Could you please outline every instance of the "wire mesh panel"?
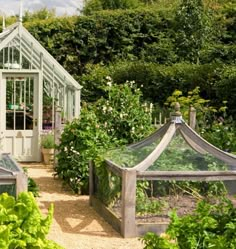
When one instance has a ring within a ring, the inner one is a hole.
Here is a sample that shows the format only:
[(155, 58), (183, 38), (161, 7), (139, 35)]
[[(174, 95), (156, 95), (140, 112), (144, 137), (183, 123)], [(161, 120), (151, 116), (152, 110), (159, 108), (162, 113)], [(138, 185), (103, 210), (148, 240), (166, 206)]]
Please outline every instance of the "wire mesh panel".
[(212, 205), (217, 203), (220, 198), (226, 197), (232, 200), (236, 205), (236, 200), (235, 195), (231, 195), (227, 187), (223, 181), (213, 181), (209, 182), (203, 181), (171, 181), (151, 180), (153, 181), (145, 180), (137, 180), (136, 199), (136, 222), (140, 224), (147, 224), (152, 223), (157, 225), (168, 224), (173, 213), (177, 213), (178, 216), (182, 216), (187, 214), (191, 214), (196, 208), (199, 202), (203, 200), (212, 203)]
[(150, 171), (196, 171), (225, 171), (230, 167), (226, 163), (216, 158), (210, 154), (205, 151), (205, 152), (201, 154), (192, 148), (184, 139), (178, 132), (173, 138), (170, 143), (163, 152), (160, 156), (148, 169)]

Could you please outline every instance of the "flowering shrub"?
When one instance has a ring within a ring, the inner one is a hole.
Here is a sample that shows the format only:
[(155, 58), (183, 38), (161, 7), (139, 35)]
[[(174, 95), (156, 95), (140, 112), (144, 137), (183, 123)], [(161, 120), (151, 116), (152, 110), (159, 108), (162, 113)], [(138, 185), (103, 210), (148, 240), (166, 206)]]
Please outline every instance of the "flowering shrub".
[[(119, 144), (124, 144), (131, 143), (142, 138), (152, 131), (150, 108), (143, 106), (140, 101), (141, 97), (141, 91), (135, 87), (134, 82), (127, 82), (123, 85), (114, 85), (110, 77), (106, 77), (108, 81), (105, 90), (106, 96), (102, 98), (95, 103), (88, 106), (86, 105), (82, 108), (81, 117), (77, 120), (75, 120), (66, 126), (62, 135), (60, 144), (58, 147), (58, 164), (56, 168), (56, 174), (72, 187), (73, 190), (77, 193), (86, 193), (88, 184), (88, 164), (89, 160), (94, 160), (98, 155), (102, 155), (103, 152)], [(105, 173), (100, 169), (101, 175)]]
[(152, 123), (152, 110), (153, 106), (152, 104), (148, 107), (146, 103), (142, 105), (141, 100), (142, 94), (140, 89), (136, 87), (135, 81), (126, 81), (126, 83), (119, 85), (113, 84), (112, 80), (108, 75), (107, 80), (108, 80), (107, 85), (104, 89), (107, 95), (96, 102), (96, 113), (99, 118), (100, 124), (102, 129), (107, 130), (108, 135), (119, 140), (123, 140), (125, 144), (133, 142), (139, 140), (151, 132), (152, 128), (151, 121)]
[(88, 188), (88, 164), (89, 160), (93, 159), (100, 151), (107, 148), (109, 143), (110, 139), (105, 130), (99, 129), (99, 123), (97, 118), (94, 112), (86, 107), (83, 107), (82, 111), (79, 119), (76, 119), (66, 126), (62, 134), (61, 141), (60, 145), (57, 148), (59, 152), (57, 156), (58, 158), (58, 163), (55, 169), (57, 175), (61, 178), (72, 188), (75, 193), (86, 193)]

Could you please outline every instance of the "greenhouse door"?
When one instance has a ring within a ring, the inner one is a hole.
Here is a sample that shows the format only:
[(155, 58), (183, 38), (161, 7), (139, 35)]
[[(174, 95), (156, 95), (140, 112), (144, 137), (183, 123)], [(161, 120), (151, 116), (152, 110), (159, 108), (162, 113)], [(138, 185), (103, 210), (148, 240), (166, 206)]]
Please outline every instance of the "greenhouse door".
[(1, 144), (1, 151), (12, 154), (15, 159), (19, 161), (39, 161), (40, 154), (39, 153), (39, 129), (38, 125), (39, 115), (39, 87), (38, 89), (39, 81), (39, 75), (30, 73), (28, 74), (24, 73), (6, 74), (2, 73), (2, 78), (0, 95), (1, 105), (1, 130), (0, 134)]

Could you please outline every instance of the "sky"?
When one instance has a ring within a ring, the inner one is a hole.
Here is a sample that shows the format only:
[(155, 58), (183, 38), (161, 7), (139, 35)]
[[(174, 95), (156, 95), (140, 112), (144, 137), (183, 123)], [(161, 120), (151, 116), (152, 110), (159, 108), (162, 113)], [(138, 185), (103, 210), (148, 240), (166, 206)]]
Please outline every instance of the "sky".
[[(25, 10), (27, 10), (32, 11), (41, 9), (45, 7), (49, 9), (55, 9), (57, 15), (61, 15), (65, 14), (70, 15), (77, 14), (79, 13), (78, 9), (82, 7), (83, 1), (84, 0), (22, 0), (23, 2), (23, 14)], [(14, 15), (19, 14), (20, 4), (20, 0), (0, 0), (0, 15), (2, 15), (1, 12), (3, 12), (7, 15)]]

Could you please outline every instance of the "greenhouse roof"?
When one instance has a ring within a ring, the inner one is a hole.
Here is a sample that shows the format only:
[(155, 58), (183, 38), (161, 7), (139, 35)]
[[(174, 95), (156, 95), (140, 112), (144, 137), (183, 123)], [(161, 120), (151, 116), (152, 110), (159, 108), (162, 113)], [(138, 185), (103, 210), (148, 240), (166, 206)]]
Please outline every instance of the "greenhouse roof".
[[(3, 69), (31, 69), (42, 70), (43, 72), (44, 79), (57, 85), (64, 86), (77, 90), (81, 89), (81, 86), (47, 51), (23, 26), (20, 21), (4, 29), (2, 33), (0, 33), (0, 51), (3, 51), (4, 48), (8, 48), (8, 52), (8, 56), (2, 52), (1, 57), (3, 57), (3, 61), (1, 67)], [(16, 63), (7, 61), (4, 61), (4, 57), (9, 57), (9, 54), (12, 55), (18, 51), (24, 57)], [(9, 47), (13, 49), (9, 53)]]

